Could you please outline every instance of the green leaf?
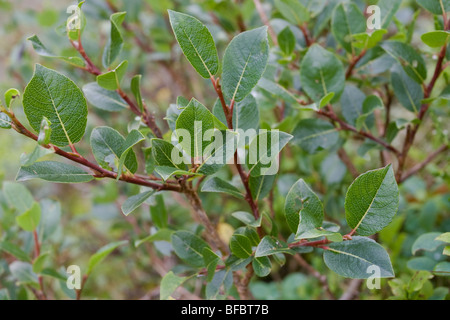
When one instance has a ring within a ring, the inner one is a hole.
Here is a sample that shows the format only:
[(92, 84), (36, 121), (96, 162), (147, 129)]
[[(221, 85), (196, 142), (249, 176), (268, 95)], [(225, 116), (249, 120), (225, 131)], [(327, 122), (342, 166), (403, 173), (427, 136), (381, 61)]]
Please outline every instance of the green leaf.
[(308, 10), (300, 1), (294, 0), (275, 0), (275, 6), (278, 11), (291, 23), (298, 26), (303, 24), (305, 22), (309, 22), (310, 14)]
[(344, 68), (340, 60), (332, 53), (326, 50), (316, 43), (310, 47), (301, 64), (301, 70), (300, 79), (304, 92), (315, 102), (319, 101), (331, 92), (335, 93), (334, 101), (338, 99), (342, 93), (345, 87), (345, 79)]
[(319, 151), (330, 148), (336, 145), (339, 139), (339, 134), (336, 128), (332, 124), (327, 121), (319, 119), (303, 119), (298, 123), (293, 132), (294, 140), (293, 138), (293, 143), (298, 145), (310, 154), (313, 154)]
[(142, 76), (141, 75), (137, 75), (132, 78), (130, 88), (134, 96), (141, 111), (142, 113), (144, 110), (143, 100), (141, 95), (140, 84)]
[(85, 132), (87, 120), (87, 106), (86, 101), (81, 91), (72, 80), (57, 72), (37, 64), (35, 70), (33, 77), (26, 87), (23, 98), (24, 111), (32, 128), (36, 131), (39, 131), (43, 117), (46, 117), (51, 123), (51, 128), (52, 132), (50, 142), (58, 146), (63, 147), (80, 141)]
[(367, 172), (359, 176), (348, 189), (345, 201), (346, 218), (348, 225), (360, 235), (365, 236), (369, 236), (378, 232), (385, 228), (390, 223), (397, 212), (399, 204), (399, 192), (392, 167), (389, 165), (384, 168)]
[(410, 259), (407, 263), (407, 267), (412, 270), (418, 270), (433, 271), (433, 270), (437, 264), (437, 261), (428, 257), (418, 257)]
[(420, 110), (421, 104), (422, 99), (424, 98), (423, 87), (415, 81), (399, 66), (394, 66), (391, 71), (391, 83), (393, 87), (395, 95), (401, 104), (408, 110), (412, 112), (416, 113)]
[(450, 274), (450, 262), (444, 261), (442, 261), (437, 264), (433, 270), (434, 273), (437, 273), (437, 275), (442, 275), (449, 276)]
[(31, 264), (26, 262), (18, 261), (14, 261), (9, 265), (9, 269), (13, 278), (16, 280), (18, 285), (30, 285), (37, 288), (39, 287), (38, 283), (38, 279), (37, 275), (33, 272)]
[(447, 233), (444, 233), (438, 236), (435, 240), (442, 241), (448, 243), (450, 243), (450, 232), (445, 232)]
[(407, 74), (413, 79), (420, 84), (421, 84), (426, 80), (427, 76), (427, 70), (425, 62), (422, 56), (409, 45), (401, 42), (395, 41), (386, 41), (381, 46), (385, 51), (399, 62)]
[(384, 104), (380, 97), (379, 97), (375, 95), (369, 95), (364, 101), (362, 107), (362, 114), (357, 118), (355, 126), (356, 126), (357, 130), (361, 130), (364, 126), (365, 127), (367, 128), (366, 121), (369, 116), (373, 114), (373, 112), (377, 109), (382, 109), (384, 108)]
[(290, 92), (284, 87), (277, 83), (273, 81), (263, 77), (264, 78), (261, 78), (257, 85), (262, 89), (267, 92), (282, 99), (283, 100), (288, 103), (295, 104), (299, 104), (299, 98)]
[(448, 40), (450, 33), (446, 31), (439, 30), (426, 33), (421, 36), (422, 41), (427, 45), (432, 48), (436, 48), (445, 46), (448, 42)]
[(85, 63), (83, 59), (79, 57), (70, 57), (60, 56), (53, 53), (48, 50), (36, 35), (34, 35), (26, 39), (31, 42), (35, 52), (41, 56), (58, 59), (75, 66), (78, 67), (85, 67)]
[(5, 104), (8, 109), (10, 109), (13, 102), (16, 98), (20, 96), (20, 91), (14, 88), (11, 88), (7, 90), (4, 95), (5, 99)]
[[(124, 152), (126, 145), (125, 146), (126, 140), (119, 132), (112, 128), (108, 127), (97, 127), (92, 131), (90, 141), (93, 154), (98, 164), (102, 167), (108, 170), (112, 170), (118, 172), (119, 161)], [(130, 172), (135, 173), (138, 168), (138, 164), (136, 156), (134, 152), (128, 152), (124, 165)]]
[(42, 147), (38, 145), (35, 148), (32, 152), (28, 154), (24, 153), (20, 156), (20, 165), (23, 166), (27, 166), (31, 165), (41, 158), (48, 154), (52, 153), (52, 151), (48, 149)]
[(105, 89), (113, 91), (118, 89), (121, 87), (120, 84), (122, 79), (126, 72), (128, 65), (128, 61), (124, 60), (126, 61), (121, 62), (116, 68), (110, 71), (97, 76), (96, 80), (99, 86)]
[(170, 271), (162, 278), (160, 286), (160, 300), (167, 300), (171, 297), (172, 293), (188, 279), (190, 278), (186, 277), (181, 277), (177, 276), (171, 271)]
[(245, 225), (256, 228), (261, 226), (262, 216), (262, 214), (258, 220), (255, 219), (253, 215), (247, 212), (242, 211), (238, 211), (233, 213), (232, 216), (245, 224)]
[(178, 169), (173, 167), (161, 166), (157, 166), (159, 167), (155, 167), (155, 171), (162, 179), (162, 180), (166, 181), (175, 175), (178, 176), (188, 175), (189, 176), (193, 176), (198, 175), (195, 173)]
[(365, 100), (366, 96), (359, 88), (353, 85), (347, 85), (340, 99), (341, 106), (342, 110), (342, 114), (344, 118), (350, 125), (355, 126), (356, 124), (356, 120), (363, 114), (362, 107)]
[(27, 181), (33, 179), (40, 179), (45, 180), (50, 182), (63, 183), (82, 183), (92, 181), (94, 178), (91, 173), (89, 173), (77, 167), (67, 164), (58, 162), (50, 161), (41, 161), (26, 167), (21, 167), (16, 177), (16, 181), (20, 182)]
[(116, 91), (107, 90), (101, 87), (96, 82), (92, 82), (87, 84), (82, 88), (83, 92), (90, 104), (99, 109), (106, 111), (112, 112), (116, 112), (121, 111), (128, 108), (128, 104), (124, 101)]
[(123, 45), (123, 39), (119, 29), (119, 27), (124, 20), (126, 12), (116, 12), (118, 13), (113, 13), (110, 17), (111, 26), (110, 33), (108, 40), (103, 52), (102, 61), (104, 67), (107, 68), (114, 62), (119, 55), (122, 49)]
[(161, 139), (152, 139), (152, 147), (151, 151), (157, 165), (162, 166), (178, 168), (178, 169), (183, 170), (185, 169), (185, 165), (182, 163), (175, 163), (173, 159), (175, 158), (171, 155), (176, 151), (179, 155), (180, 151), (177, 149), (174, 150), (175, 146), (170, 143)]
[(16, 217), (16, 221), (19, 226), (24, 230), (30, 232), (36, 230), (39, 224), (41, 217), (41, 208), (39, 204), (40, 203), (35, 202), (34, 203), (30, 209), (26, 211), (22, 214)]
[(242, 193), (234, 186), (218, 177), (212, 177), (205, 182), (202, 187), (201, 192), (205, 192), (224, 193), (231, 195), (237, 198), (243, 199), (244, 197)]
[(355, 40), (351, 35), (362, 33), (366, 31), (366, 19), (356, 4), (352, 3), (346, 4), (343, 3), (336, 7), (333, 15), (331, 25), (333, 34), (337, 41), (346, 51), (350, 53), (355, 54), (355, 49), (354, 44)]
[(230, 248), (232, 253), (237, 257), (242, 259), (246, 259), (252, 255), (252, 244), (250, 240), (247, 236), (240, 234), (234, 234), (231, 239), (230, 242)]
[(286, 253), (293, 254), (293, 250), (289, 249), (287, 245), (281, 242), (275, 238), (271, 236), (265, 236), (261, 241), (258, 246), (255, 253), (255, 257), (260, 257), (274, 255), (280, 253)]
[(203, 240), (194, 234), (190, 232), (186, 231), (176, 231), (172, 236), (172, 245), (177, 256), (189, 264), (195, 267), (200, 268), (205, 266), (205, 262), (202, 253), (205, 248), (209, 248), (208, 244)]
[[(213, 279), (206, 285), (205, 292), (206, 298), (209, 300), (215, 300), (220, 298), (225, 299), (233, 284), (233, 272), (229, 268), (225, 270), (221, 270), (215, 273)], [(223, 287), (223, 290), (220, 289)]]
[[(436, 15), (442, 15), (443, 13), (442, 6), (443, 5), (445, 12), (449, 12), (450, 10), (450, 0), (420, 0), (416, 0), (419, 5), (430, 12)], [(442, 5), (441, 5), (441, 1), (442, 1)]]
[(7, 201), (8, 206), (16, 209), (19, 214), (21, 214), (29, 210), (34, 204), (34, 199), (29, 190), (22, 184), (11, 182), (3, 182), (3, 193)]
[(249, 152), (247, 158), (247, 163), (250, 176), (254, 177), (258, 177), (262, 175), (274, 175), (278, 173), (279, 166), (278, 159), (278, 155), (293, 137), (289, 134), (276, 130), (268, 130), (256, 136), (249, 145)]
[(50, 142), (51, 135), (52, 131), (51, 126), (51, 122), (45, 117), (44, 116), (41, 122), (41, 125), (37, 141), (39, 145), (44, 146), (49, 144)]
[(235, 37), (230, 43), (227, 48), (224, 55), (222, 81), (223, 90), (225, 97), (232, 101), (238, 102), (243, 100), (249, 94), (259, 81), (266, 68), (268, 60), (269, 46), (267, 36), (267, 27), (261, 27), (256, 29), (244, 32)]
[(381, 29), (379, 30), (375, 30), (372, 34), (364, 33), (353, 34), (352, 37), (355, 40), (352, 43), (353, 47), (363, 49), (367, 49), (365, 50), (371, 49), (377, 46), (379, 42), (383, 41), (383, 36), (387, 33), (387, 29)]
[(44, 265), (47, 258), (50, 254), (49, 252), (45, 252), (43, 253), (42, 253), (34, 260), (32, 269), (34, 273), (39, 273), (44, 269)]
[(414, 255), (420, 250), (430, 251), (434, 251), (440, 246), (445, 244), (445, 242), (437, 239), (441, 234), (442, 233), (436, 232), (432, 232), (430, 233), (426, 233), (417, 238), (412, 247), (412, 254)]
[(263, 175), (261, 176), (256, 177), (250, 176), (249, 179), (249, 186), (253, 199), (258, 200), (260, 200), (264, 198), (269, 194), (272, 189), (276, 179), (276, 175)]
[(11, 118), (10, 120), (9, 116), (4, 113), (0, 112), (0, 128), (7, 129), (11, 129)]
[(219, 68), (219, 61), (216, 47), (212, 36), (207, 27), (197, 19), (189, 15), (169, 10), (168, 10), (171, 26), (177, 40), (185, 56), (200, 75), (204, 78), (209, 78), (216, 74)]
[(1, 243), (0, 241), (0, 251), (4, 251), (18, 259), (27, 262), (31, 262), (31, 259), (27, 253), (25, 252), (19, 247), (12, 243), (6, 241), (2, 241)]
[(303, 234), (313, 229), (321, 227), (322, 225), (324, 215), (322, 203), (318, 197), (308, 186), (303, 179), (299, 179), (292, 187), (287, 195), (285, 205), (285, 211), (286, 219), (291, 230), (295, 235), (296, 239), (305, 239)]
[(295, 36), (291, 30), (289, 26), (286, 26), (278, 35), (277, 39), (281, 50), (284, 54), (286, 56), (290, 56), (293, 52), (295, 48), (296, 41)]
[(269, 275), (271, 271), (272, 267), (272, 263), (268, 257), (264, 256), (265, 257), (258, 257), (253, 259), (252, 265), (256, 275), (260, 277), (265, 277)]
[(382, 278), (389, 278), (394, 277), (394, 272), (388, 255), (384, 248), (371, 239), (362, 237), (354, 237), (353, 240), (329, 244), (327, 249), (324, 254), (324, 261), (329, 268), (338, 274), (346, 278), (365, 279), (373, 275), (373, 271), (371, 272), (368, 268), (372, 266), (376, 266), (380, 268), (379, 276)]
[(135, 245), (136, 248), (146, 242), (163, 241), (170, 242), (171, 240), (172, 235), (175, 231), (168, 229), (159, 229), (158, 231), (151, 235), (150, 235), (143, 239), (135, 241), (134, 245)]
[(140, 131), (136, 130), (132, 130), (127, 137), (124, 143), (123, 147), (124, 149), (119, 159), (118, 173), (117, 179), (119, 179), (125, 165), (129, 160), (130, 154), (132, 155), (134, 153), (132, 149), (134, 146), (141, 142), (145, 140), (144, 136)]
[(150, 191), (143, 192), (137, 195), (131, 197), (126, 200), (121, 207), (122, 211), (125, 216), (127, 216), (139, 207), (151, 196), (157, 191), (153, 190), (148, 190)]
[(201, 161), (205, 148), (212, 142), (205, 139), (204, 142), (205, 133), (209, 130), (214, 130), (214, 119), (212, 114), (206, 107), (196, 100), (192, 99), (188, 106), (181, 112), (176, 122), (176, 131), (178, 138), (183, 137), (179, 143), (186, 153), (193, 158), (197, 162)]
[(218, 264), (221, 260), (219, 256), (213, 252), (210, 248), (204, 248), (202, 252), (207, 271), (207, 281), (210, 282), (213, 278)]
[(103, 261), (109, 255), (116, 249), (121, 246), (128, 244), (128, 240), (123, 240), (125, 241), (121, 241), (113, 242), (104, 246), (98, 250), (95, 254), (90, 257), (88, 264), (88, 269), (86, 273), (87, 275), (91, 274), (91, 273), (95, 267)]

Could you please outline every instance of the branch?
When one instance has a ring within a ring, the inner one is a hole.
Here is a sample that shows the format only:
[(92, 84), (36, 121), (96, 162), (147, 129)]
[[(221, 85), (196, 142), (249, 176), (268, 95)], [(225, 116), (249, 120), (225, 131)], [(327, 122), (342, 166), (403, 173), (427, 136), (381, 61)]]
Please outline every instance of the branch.
[(353, 57), (347, 70), (345, 78), (348, 79), (352, 76), (354, 69), (358, 62), (363, 58), (367, 51), (365, 50), (363, 50), (358, 56), (354, 57)]
[(276, 34), (270, 23), (270, 22), (264, 10), (260, 1), (261, 0), (253, 0), (255, 6), (258, 13), (260, 17), (262, 22), (268, 27), (268, 32), (275, 46), (278, 46), (278, 42)]
[(449, 146), (447, 145), (442, 145), (441, 147), (432, 153), (422, 162), (418, 164), (413, 167), (407, 172), (402, 176), (399, 182), (401, 183), (403, 182), (423, 169), (430, 163), (438, 156), (442, 153), (443, 153), (449, 150)]

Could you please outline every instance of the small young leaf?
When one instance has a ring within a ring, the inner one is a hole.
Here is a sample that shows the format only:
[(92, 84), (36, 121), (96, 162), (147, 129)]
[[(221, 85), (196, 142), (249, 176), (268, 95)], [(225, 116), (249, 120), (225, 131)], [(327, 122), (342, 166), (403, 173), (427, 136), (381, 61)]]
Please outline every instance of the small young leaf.
[(421, 36), (422, 41), (427, 45), (432, 48), (438, 48), (444, 46), (448, 43), (448, 40), (450, 33), (446, 31), (439, 30), (426, 33)]
[(170, 143), (161, 139), (152, 139), (152, 147), (151, 151), (157, 165), (160, 166), (171, 167), (183, 170), (185, 169), (185, 165), (182, 163), (176, 163), (172, 155), (175, 151), (180, 155), (180, 150), (174, 150), (175, 146)]
[(155, 193), (155, 190), (150, 190), (131, 197), (126, 200), (121, 207), (122, 211), (125, 216), (127, 216), (139, 207), (151, 196)]
[(44, 116), (41, 122), (41, 125), (37, 141), (39, 145), (47, 145), (50, 143), (51, 133), (52, 131), (51, 126), (51, 122), (45, 117)]
[(293, 0), (275, 0), (275, 6), (278, 11), (292, 24), (297, 25), (301, 25), (305, 22), (309, 22), (310, 14), (307, 8), (303, 5), (301, 1)]
[(126, 162), (129, 161), (129, 155), (134, 153), (132, 149), (134, 146), (141, 142), (145, 140), (145, 138), (141, 132), (137, 130), (132, 130), (127, 137), (123, 145), (123, 151), (119, 159), (118, 171), (118, 175), (117, 179), (119, 179), (121, 174), (123, 171)]
[(366, 279), (373, 275), (373, 271), (370, 271), (369, 267), (374, 266), (378, 267), (380, 270), (379, 276), (382, 278), (389, 278), (394, 277), (394, 273), (389, 256), (385, 249), (374, 241), (368, 238), (362, 237), (354, 237), (353, 240), (329, 244), (327, 249), (324, 254), (324, 261), (329, 268), (338, 274), (347, 278), (362, 279)]
[(242, 222), (246, 225), (251, 227), (255, 227), (256, 228), (261, 226), (262, 214), (258, 220), (255, 220), (254, 216), (247, 212), (239, 211), (233, 213), (232, 216)]
[(13, 256), (19, 260), (27, 262), (31, 262), (31, 260), (30, 256), (19, 247), (12, 243), (4, 241), (3, 241), (1, 242), (0, 243), (0, 251), (4, 251)]
[(255, 257), (260, 257), (274, 255), (278, 253), (286, 253), (293, 254), (293, 250), (289, 249), (287, 245), (281, 242), (275, 238), (270, 236), (265, 236), (261, 241), (258, 246), (255, 253)]
[(295, 48), (296, 41), (295, 36), (291, 30), (289, 26), (288, 26), (282, 30), (278, 35), (277, 39), (281, 50), (285, 56), (290, 56), (293, 52)]
[(126, 61), (121, 62), (116, 68), (110, 71), (103, 74), (97, 76), (97, 82), (99, 86), (105, 89), (113, 91), (119, 89), (121, 81), (126, 72), (128, 65), (128, 61), (124, 60)]
[(445, 244), (445, 242), (438, 239), (437, 238), (442, 234), (438, 232), (432, 232), (430, 233), (426, 233), (417, 238), (412, 247), (412, 254), (415, 255), (419, 250), (432, 251), (436, 250), (439, 246), (441, 246)]
[(45, 180), (50, 182), (63, 183), (82, 183), (92, 181), (94, 178), (91, 173), (89, 173), (77, 167), (67, 164), (58, 162), (50, 161), (42, 161), (26, 167), (21, 167), (16, 177), (16, 181), (20, 182), (27, 181), (33, 179), (40, 179)]
[(399, 204), (399, 192), (392, 167), (390, 165), (381, 169), (370, 171), (359, 176), (352, 184), (349, 188), (345, 200), (345, 204), (346, 218), (348, 225), (360, 235), (365, 236), (369, 236), (382, 230), (390, 223), (397, 212)]
[(216, 74), (219, 68), (219, 61), (217, 51), (214, 40), (207, 27), (197, 19), (189, 15), (169, 10), (168, 9), (170, 22), (176, 38), (184, 54), (192, 65), (203, 78), (209, 78)]
[(354, 44), (355, 40), (351, 35), (362, 33), (366, 31), (366, 19), (356, 4), (352, 3), (345, 4), (343, 3), (336, 7), (334, 12), (331, 24), (332, 26), (332, 31), (334, 36), (338, 42), (347, 52), (355, 54), (355, 49)]
[(210, 248), (204, 248), (202, 252), (206, 267), (208, 273), (207, 274), (207, 280), (208, 282), (212, 280), (214, 276), (218, 263), (221, 261), (219, 256), (213, 252)]
[(21, 214), (29, 210), (34, 204), (34, 199), (32, 195), (28, 189), (22, 184), (11, 182), (3, 182), (3, 193), (6, 199), (8, 206), (17, 210), (17, 213)]
[(243, 100), (257, 84), (265, 70), (268, 60), (269, 46), (267, 36), (267, 27), (261, 27), (256, 29), (244, 32), (235, 37), (230, 43), (227, 48), (224, 55), (223, 67), (222, 84), (225, 97), (232, 101), (238, 102)]
[(7, 90), (4, 95), (5, 99), (5, 104), (8, 109), (10, 109), (13, 102), (16, 98), (20, 96), (20, 91), (14, 88), (11, 88)]

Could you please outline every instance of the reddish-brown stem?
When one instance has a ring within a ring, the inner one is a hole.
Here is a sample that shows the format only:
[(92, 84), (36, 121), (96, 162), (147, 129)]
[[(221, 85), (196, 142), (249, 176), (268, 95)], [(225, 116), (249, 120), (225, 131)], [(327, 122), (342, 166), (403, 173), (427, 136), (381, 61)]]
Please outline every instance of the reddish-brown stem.
[(299, 242), (292, 243), (288, 245), (290, 247), (288, 248), (303, 247), (321, 247), (332, 242), (327, 239), (325, 239), (323, 240), (313, 241), (309, 242), (304, 240), (300, 240)]
[[(34, 245), (35, 255), (35, 259), (37, 259), (40, 255), (40, 244), (38, 234), (36, 229), (34, 230), (33, 231)], [(43, 298), (41, 299), (45, 299), (47, 298), (45, 293), (43, 280), (42, 276), (39, 275), (38, 278), (41, 294), (39, 296)]]
[(76, 300), (81, 300), (81, 295), (84, 288), (87, 280), (88, 278), (87, 274), (86, 276), (85, 274), (82, 279), (82, 280), (81, 284), (80, 289), (76, 290)]
[(350, 64), (347, 70), (345, 78), (348, 79), (352, 76), (354, 69), (359, 61), (363, 58), (367, 51), (365, 50), (363, 50), (358, 56), (354, 56), (350, 62)]
[(267, 26), (269, 35), (270, 35), (271, 39), (275, 46), (278, 46), (278, 41), (277, 36), (274, 30), (271, 25), (269, 20), (264, 10), (260, 1), (258, 0), (253, 0), (255, 7), (259, 15), (262, 22)]
[(91, 73), (97, 76), (101, 74), (101, 72), (95, 65), (86, 53), (81, 41), (81, 37), (79, 36), (77, 42), (70, 40), (71, 43), (74, 48), (78, 51), (85, 61), (87, 65), (87, 66), (86, 70)]
[(307, 47), (309, 47), (313, 44), (313, 40), (310, 38), (308, 29), (307, 28), (307, 23), (300, 25), (299, 27), (304, 37)]

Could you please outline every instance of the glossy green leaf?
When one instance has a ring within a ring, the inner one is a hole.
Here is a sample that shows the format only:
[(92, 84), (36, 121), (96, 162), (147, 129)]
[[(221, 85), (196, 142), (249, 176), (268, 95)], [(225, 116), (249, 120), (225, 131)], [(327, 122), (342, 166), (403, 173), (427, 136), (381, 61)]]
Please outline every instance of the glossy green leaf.
[(278, 97), (287, 102), (293, 104), (298, 104), (299, 99), (293, 93), (289, 92), (286, 88), (275, 82), (269, 79), (262, 77), (264, 78), (261, 78), (257, 85), (262, 89), (273, 95)]
[(159, 230), (143, 239), (135, 241), (134, 245), (135, 245), (136, 248), (143, 244), (143, 243), (148, 242), (163, 241), (170, 242), (171, 240), (172, 235), (175, 231), (168, 229), (159, 229)]
[(205, 266), (205, 262), (202, 253), (205, 248), (209, 248), (206, 242), (194, 234), (190, 232), (186, 231), (176, 231), (172, 236), (172, 244), (174, 249), (177, 256), (192, 266), (200, 268)]
[(286, 198), (285, 207), (285, 213), (289, 228), (296, 234), (296, 238), (300, 239), (305, 238), (303, 234), (311, 230), (322, 226), (323, 218), (324, 216), (323, 205), (318, 197), (310, 188), (303, 179), (301, 179), (295, 183), (290, 190)]
[(126, 200), (121, 207), (122, 211), (125, 216), (127, 216), (139, 207), (149, 198), (155, 193), (155, 190), (148, 190), (150, 191), (143, 192), (137, 195), (131, 197)]
[(224, 193), (231, 195), (238, 198), (243, 199), (244, 197), (242, 193), (236, 187), (232, 185), (228, 182), (218, 177), (212, 177), (205, 182), (202, 187), (201, 192), (205, 192)]
[(183, 170), (185, 169), (185, 165), (182, 163), (177, 163), (172, 155), (174, 153), (180, 154), (180, 151), (177, 149), (174, 150), (175, 146), (166, 141), (159, 139), (152, 139), (152, 154), (155, 161), (158, 166), (172, 167)]
[(240, 234), (234, 234), (231, 239), (230, 242), (230, 248), (232, 253), (237, 257), (242, 259), (246, 259), (252, 255), (252, 244), (249, 238), (244, 235)]
[(426, 80), (427, 76), (427, 70), (425, 62), (422, 56), (415, 50), (407, 44), (401, 42), (395, 41), (389, 41), (382, 44), (381, 46), (385, 51), (399, 62), (407, 74), (413, 79), (420, 84), (421, 84)]
[[(90, 140), (93, 154), (98, 164), (102, 167), (108, 170), (118, 171), (119, 160), (124, 152), (126, 139), (117, 131), (109, 127), (97, 127), (92, 131)], [(126, 157), (125, 163), (125, 167), (133, 173), (137, 171), (138, 165), (136, 156), (134, 152), (129, 152)]]
[(117, 249), (117, 248), (126, 244), (128, 244), (128, 240), (123, 240), (125, 241), (121, 241), (113, 242), (104, 246), (98, 250), (95, 254), (90, 257), (88, 264), (88, 268), (86, 274), (90, 275), (94, 268), (110, 255), (113, 251)]
[(254, 258), (252, 264), (255, 274), (260, 277), (265, 277), (269, 275), (271, 271), (272, 267), (272, 263), (268, 257), (264, 256), (265, 257), (260, 257)]
[(50, 254), (49, 252), (43, 252), (45, 253), (41, 253), (33, 262), (33, 266), (32, 268), (33, 272), (38, 273), (40, 273), (44, 268), (45, 263), (47, 259)]
[(26, 87), (23, 98), (24, 111), (32, 128), (39, 132), (43, 117), (46, 117), (51, 123), (52, 132), (50, 142), (58, 146), (63, 147), (80, 141), (85, 132), (87, 120), (87, 106), (86, 101), (81, 91), (72, 80), (57, 72), (37, 64), (35, 70), (33, 77)]
[(448, 42), (448, 40), (450, 33), (446, 31), (439, 30), (426, 33), (421, 36), (422, 41), (427, 45), (432, 48), (437, 48), (445, 46)]
[(293, 138), (293, 143), (299, 145), (303, 149), (309, 153), (313, 154), (321, 150), (328, 149), (336, 145), (339, 138), (339, 134), (337, 130), (333, 125), (326, 121), (319, 119), (304, 119), (299, 122), (295, 128), (293, 132), (294, 140)]
[(119, 89), (121, 87), (120, 85), (121, 81), (125, 74), (128, 66), (128, 61), (124, 60), (126, 61), (121, 62), (116, 68), (112, 70), (97, 76), (96, 80), (97, 80), (98, 85), (103, 88), (111, 91)]
[(184, 54), (192, 65), (203, 78), (209, 78), (216, 74), (219, 68), (219, 61), (216, 47), (212, 36), (207, 27), (197, 19), (189, 15), (169, 10), (168, 9), (171, 26), (177, 40)]
[(345, 79), (344, 68), (341, 62), (333, 53), (326, 50), (316, 43), (310, 47), (301, 64), (301, 82), (304, 92), (314, 101), (319, 101), (331, 92), (335, 92), (335, 101), (339, 98), (345, 87)]
[(116, 60), (120, 53), (122, 49), (123, 45), (123, 38), (119, 29), (120, 26), (124, 20), (126, 12), (115, 12), (110, 17), (110, 21), (111, 25), (110, 34), (108, 38), (107, 43), (104, 49), (102, 59), (103, 66), (106, 68), (110, 67), (112, 63)]
[(371, 34), (365, 33), (365, 32), (351, 35), (354, 40), (352, 43), (353, 47), (367, 50), (375, 47), (382, 41), (383, 37), (387, 32), (387, 30), (385, 29), (379, 29), (381, 30), (376, 30)]
[(173, 176), (181, 176), (186, 175), (191, 176), (196, 175), (195, 173), (183, 170), (178, 169), (173, 167), (159, 166), (155, 168), (155, 171), (165, 182)]
[(33, 179), (40, 179), (45, 180), (50, 182), (63, 183), (81, 183), (88, 182), (94, 179), (93, 175), (79, 168), (71, 165), (59, 162), (49, 161), (42, 161), (26, 167), (21, 167), (16, 177), (16, 181), (20, 182), (27, 181)]
[(367, 236), (374, 234), (382, 230), (390, 223), (397, 212), (399, 204), (399, 192), (392, 167), (389, 164), (387, 167), (380, 169), (367, 172), (359, 176), (348, 189), (345, 201), (346, 218), (348, 225), (360, 235)]
[(394, 277), (394, 273), (389, 256), (385, 249), (374, 241), (368, 238), (362, 237), (354, 237), (353, 240), (329, 244), (327, 249), (324, 254), (324, 261), (329, 268), (338, 274), (346, 278), (365, 279), (373, 275), (373, 271), (370, 271), (369, 267), (374, 266), (378, 267), (380, 272), (379, 275), (382, 278), (389, 278)]
[(89, 103), (95, 107), (102, 110), (113, 112), (121, 111), (128, 108), (128, 104), (124, 101), (116, 91), (107, 90), (101, 87), (96, 82), (92, 82), (85, 85), (82, 89), (85, 96)]
[[(234, 130), (238, 129), (245, 130), (253, 129), (257, 130), (259, 128), (260, 114), (258, 106), (256, 100), (253, 95), (249, 95), (242, 100), (234, 105), (233, 112), (233, 117), (232, 122)], [(223, 108), (219, 100), (217, 100), (213, 108), (213, 113), (223, 124), (228, 125), (224, 114)]]
[(267, 65), (269, 49), (267, 35), (267, 27), (262, 27), (241, 33), (232, 40), (225, 51), (223, 63), (222, 85), (224, 94), (229, 100), (238, 102), (243, 100), (257, 84), (265, 70)]

